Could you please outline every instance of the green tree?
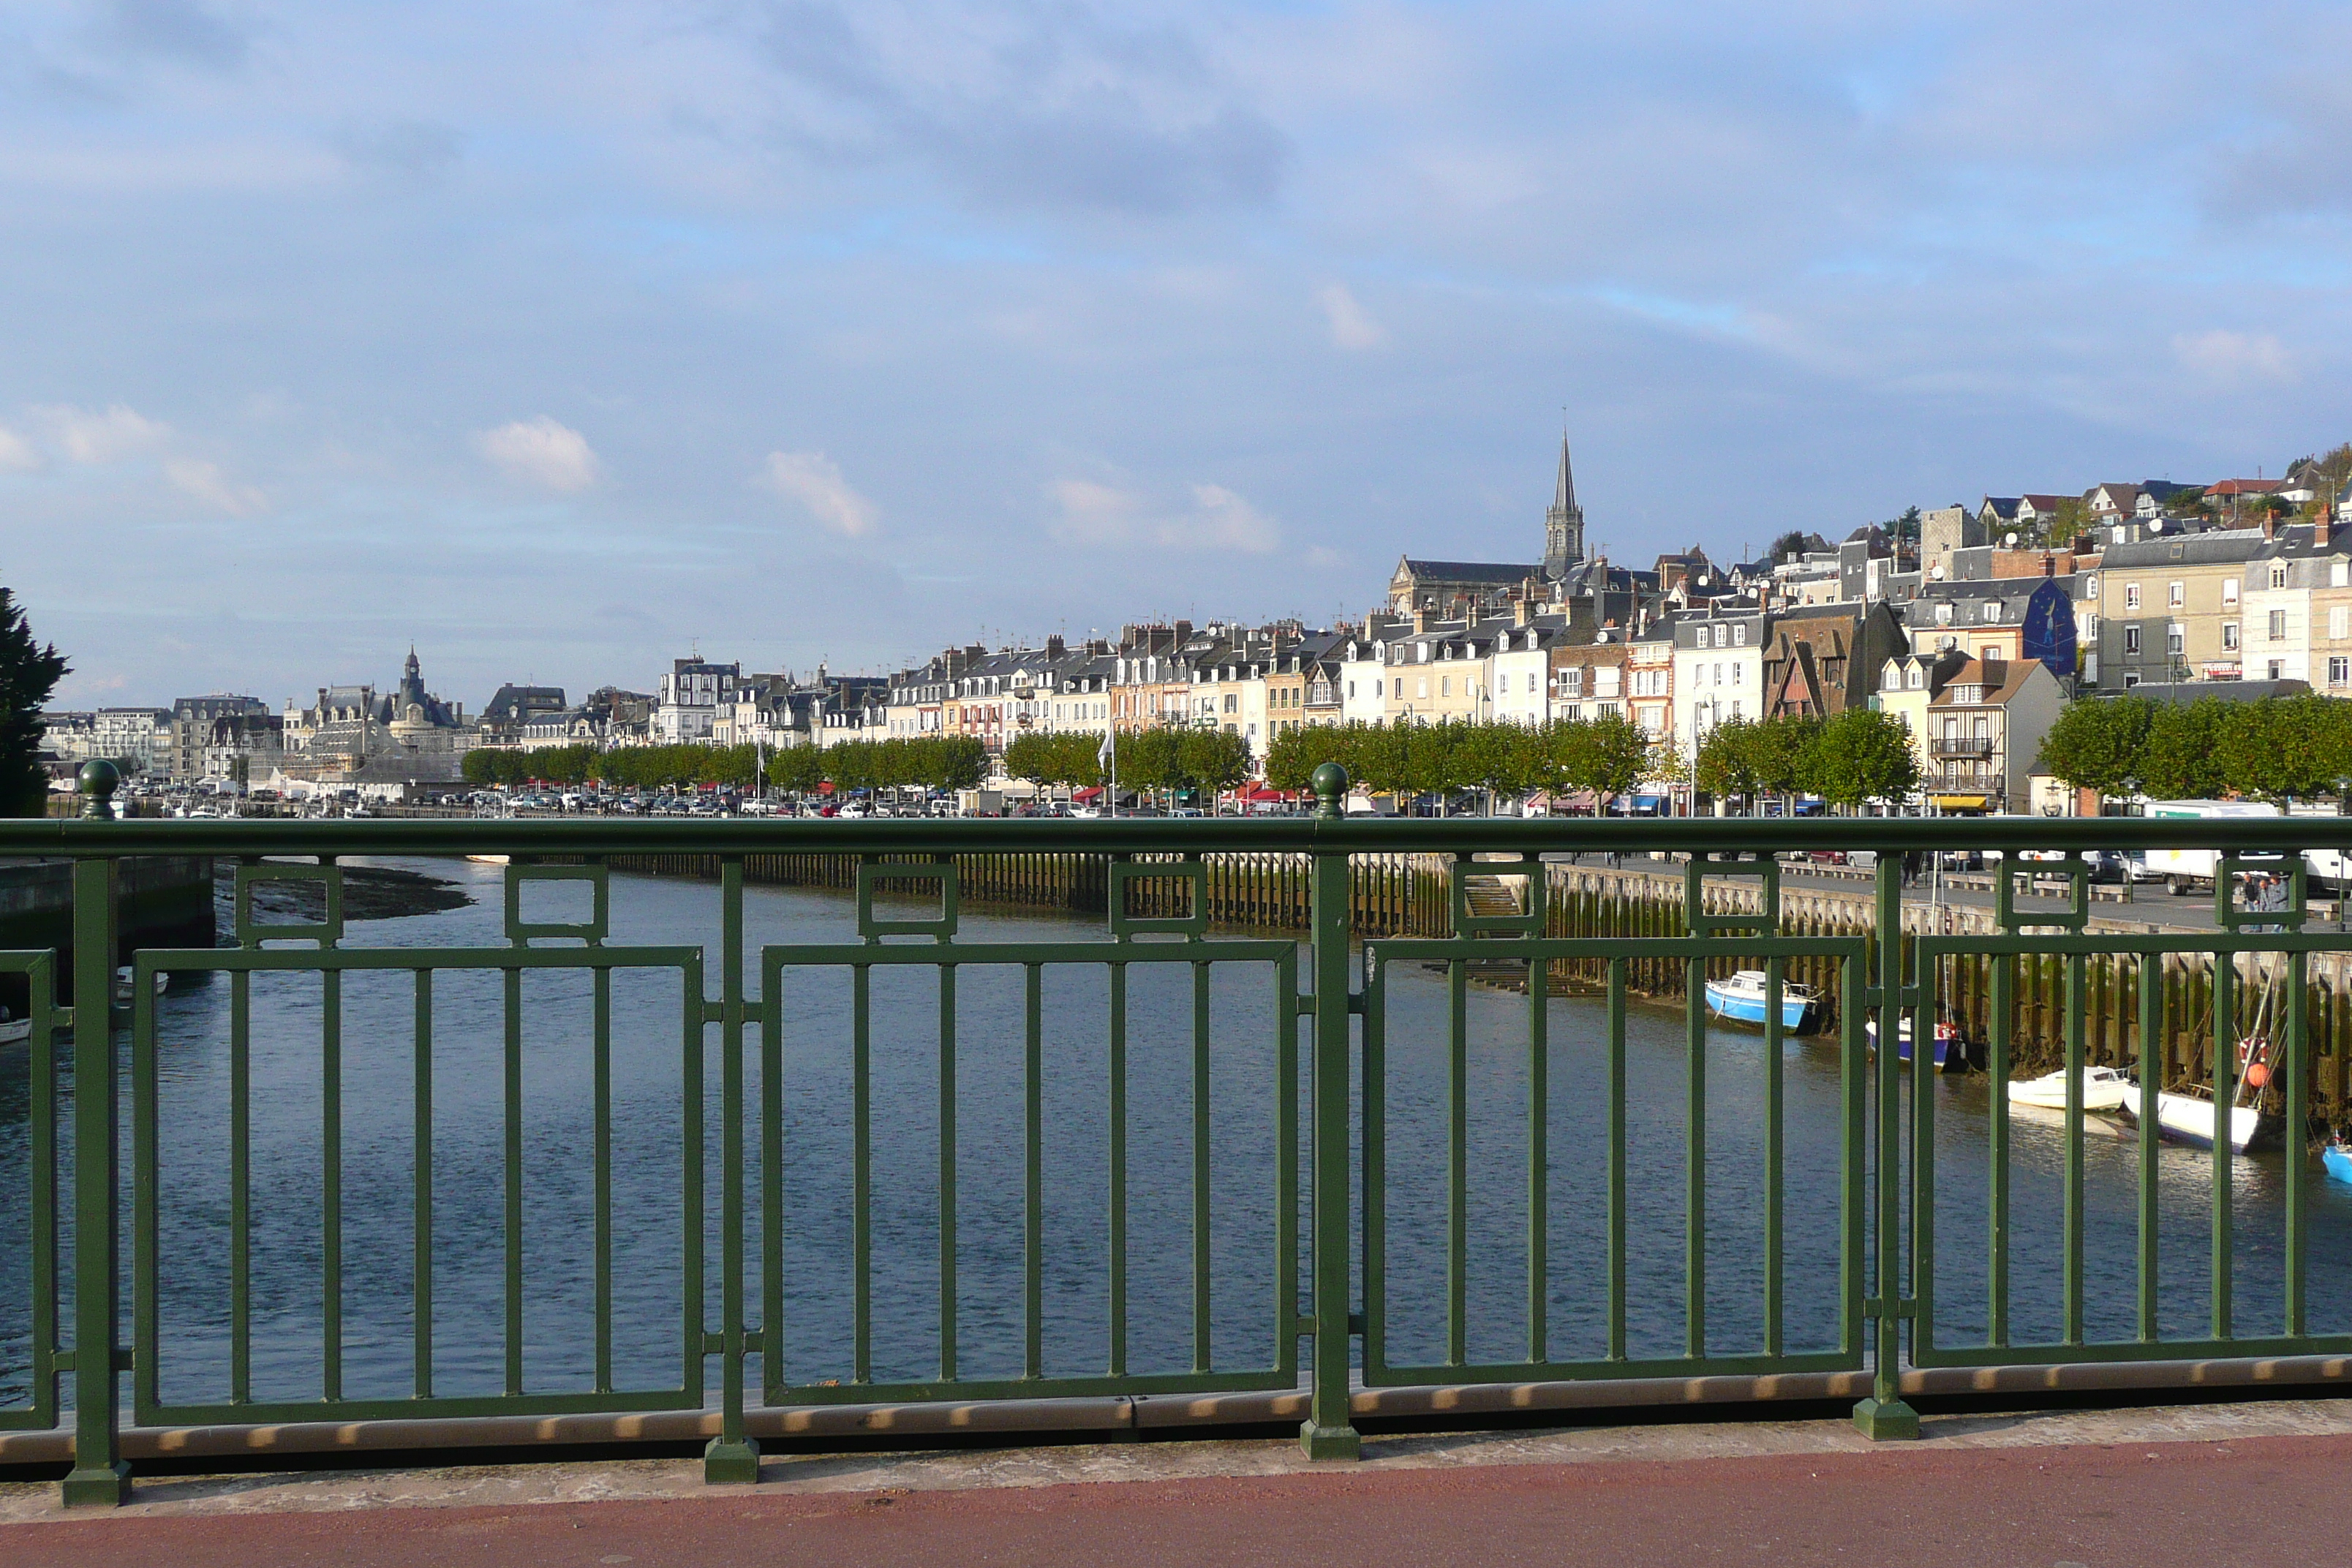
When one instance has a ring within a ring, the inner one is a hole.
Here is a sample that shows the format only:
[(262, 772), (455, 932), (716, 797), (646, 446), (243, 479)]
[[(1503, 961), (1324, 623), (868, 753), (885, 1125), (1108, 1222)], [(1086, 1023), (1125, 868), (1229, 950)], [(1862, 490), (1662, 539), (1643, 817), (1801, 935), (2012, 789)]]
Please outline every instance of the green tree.
[(1592, 792), (1598, 812), (1604, 815), (1612, 799), (1635, 789), (1650, 765), (1650, 743), (1636, 723), (1619, 714), (1610, 713), (1577, 724), (1575, 737), (1566, 751), (1566, 781), (1571, 789)]
[(1805, 787), (1844, 810), (1852, 811), (1871, 799), (1895, 804), (1914, 793), (1920, 782), (1920, 769), (1906, 724), (1894, 715), (1860, 707), (1824, 720), (1806, 751), (1801, 781)]
[(1789, 530), (1775, 538), (1767, 550), (1767, 561), (1779, 564), (1793, 555), (1801, 555), (1809, 545), (1809, 536), (1803, 530)]
[(1363, 725), (1360, 721), (1347, 725), (1307, 724), (1286, 730), (1271, 740), (1263, 776), (1270, 787), (1290, 793), (1307, 789), (1314, 769), (1326, 762), (1336, 762), (1348, 769), (1351, 778), (1360, 778), (1360, 769), (1355, 756)]
[(1379, 795), (1402, 795), (1411, 788), (1410, 739), (1413, 727), (1404, 723), (1369, 725), (1357, 735), (1353, 747), (1354, 760), (1350, 773), (1369, 790)]
[(782, 747), (768, 762), (768, 781), (779, 789), (802, 795), (815, 794), (823, 778), (823, 755), (814, 745), (798, 744)]
[(2036, 766), (2074, 788), (2095, 790), (2105, 795), (2128, 795), (2141, 788), (2143, 753), (2147, 746), (2156, 705), (2146, 699), (2128, 696), (2079, 699), (2066, 706), (2045, 736)]
[(1816, 742), (1822, 722), (1817, 716), (1786, 713), (1758, 721), (1749, 740), (1749, 764), (1758, 792), (1789, 797), (1802, 791), (1806, 759)]
[(2225, 786), (2233, 793), (2282, 805), (2338, 791), (2352, 768), (2352, 725), (2344, 701), (2305, 693), (2297, 697), (2227, 704), (2219, 717), (2215, 755)]
[(2140, 763), (2141, 788), (2151, 797), (2175, 799), (2210, 799), (2219, 797), (2228, 786), (2228, 777), (2220, 757), (2228, 705), (2211, 697), (2188, 704), (2155, 705)]
[(0, 816), (37, 816), (47, 812), (47, 779), (38, 761), (44, 725), (43, 713), (58, 681), (71, 668), (52, 644), (37, 644), (21, 607), (9, 589), (0, 585)]
[(1759, 787), (1756, 762), (1758, 724), (1753, 721), (1737, 717), (1716, 724), (1701, 742), (1693, 768), (1694, 784), (1722, 802), (1736, 798), (1752, 803)]
[(1251, 777), (1253, 759), (1248, 742), (1239, 734), (1218, 730), (1199, 730), (1184, 732), (1178, 750), (1179, 765), (1184, 784), (1211, 794), (1233, 788)]

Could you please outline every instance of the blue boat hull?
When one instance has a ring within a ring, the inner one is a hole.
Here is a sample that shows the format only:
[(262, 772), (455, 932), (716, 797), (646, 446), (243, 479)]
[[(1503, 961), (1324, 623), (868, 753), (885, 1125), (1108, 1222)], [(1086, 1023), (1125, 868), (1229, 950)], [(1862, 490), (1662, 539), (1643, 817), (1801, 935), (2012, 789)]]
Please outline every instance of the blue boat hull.
[(2322, 1167), (2326, 1176), (2352, 1184), (2352, 1151), (2332, 1143), (2323, 1148), (2321, 1155)]
[[(1764, 996), (1727, 993), (1710, 984), (1706, 990), (1709, 1007), (1719, 1016), (1761, 1027), (1767, 1020), (1767, 1005)], [(1790, 1032), (1803, 1032), (1812, 1022), (1814, 1004), (1811, 999), (1783, 994), (1781, 1005), (1781, 1027)]]

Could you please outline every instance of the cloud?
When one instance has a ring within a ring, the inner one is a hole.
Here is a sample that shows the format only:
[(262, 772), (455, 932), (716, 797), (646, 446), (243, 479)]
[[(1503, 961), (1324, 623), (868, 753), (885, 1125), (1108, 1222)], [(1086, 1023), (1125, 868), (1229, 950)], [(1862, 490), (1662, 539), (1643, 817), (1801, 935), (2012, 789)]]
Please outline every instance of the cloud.
[(0, 426), (0, 472), (36, 472), (45, 465), (42, 455), (31, 442), (16, 431), (5, 426)]
[(474, 442), (477, 452), (511, 479), (563, 493), (578, 493), (597, 483), (603, 466), (583, 434), (544, 415), (534, 419), (517, 421), (477, 434)]
[(1168, 550), (1237, 551), (1248, 554), (1270, 553), (1280, 545), (1279, 525), (1236, 493), (1214, 483), (1191, 486), (1192, 507), (1171, 510), (1152, 508), (1143, 497), (1095, 480), (1076, 478), (1060, 479), (1047, 489), (1061, 514), (1048, 528), (1064, 543), (1101, 547), (1142, 545)]
[(113, 0), (100, 31), (105, 40), (125, 54), (163, 58), (225, 71), (243, 64), (249, 47), (247, 35), (191, 0)]
[(820, 452), (789, 453), (775, 451), (768, 455), (760, 481), (775, 493), (803, 507), (821, 525), (850, 538), (864, 536), (873, 531), (879, 514), (875, 503), (847, 484), (838, 466)]
[(2293, 356), (2274, 334), (2245, 333), (2219, 329), (2206, 331), (2176, 335), (2171, 342), (2176, 358), (2184, 366), (2219, 383), (2232, 384), (2252, 382), (2295, 380), (2297, 372)]
[(207, 460), (177, 459), (165, 463), (165, 477), (180, 490), (215, 509), (233, 516), (244, 517), (266, 509), (268, 498), (257, 488), (230, 481), (217, 464)]
[(466, 140), (463, 132), (446, 124), (415, 120), (401, 120), (372, 127), (347, 129), (334, 138), (336, 149), (354, 170), (414, 184), (429, 184), (447, 175), (462, 160)]
[(1333, 345), (1347, 351), (1366, 351), (1385, 347), (1390, 340), (1386, 329), (1370, 317), (1347, 285), (1334, 282), (1318, 290), (1317, 299), (1326, 315)]
[(173, 432), (168, 425), (144, 417), (119, 402), (98, 414), (69, 405), (48, 405), (32, 411), (47, 428), (51, 442), (73, 461), (88, 464), (101, 464), (151, 453), (170, 440)]
[(1110, 20), (1082, 5), (969, 5), (945, 9), (920, 5), (862, 5), (853, 12), (814, 0), (779, 0), (766, 9), (765, 52), (790, 90), (778, 107), (777, 139), (818, 164), (861, 170), (884, 161), (914, 161), (981, 200), (1017, 206), (1160, 213), (1265, 204), (1274, 195), (1289, 156), (1289, 142), (1181, 26)]

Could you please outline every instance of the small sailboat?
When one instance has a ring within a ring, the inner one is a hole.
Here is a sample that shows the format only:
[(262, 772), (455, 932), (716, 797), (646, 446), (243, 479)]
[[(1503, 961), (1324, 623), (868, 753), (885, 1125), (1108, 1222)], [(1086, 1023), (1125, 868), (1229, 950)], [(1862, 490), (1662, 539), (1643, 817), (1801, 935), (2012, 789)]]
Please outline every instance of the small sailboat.
[[(2086, 1067), (2082, 1073), (2082, 1105), (2085, 1113), (2113, 1112), (2122, 1107), (2126, 1092), (2134, 1087), (2127, 1074), (2111, 1066)], [(2066, 1109), (2068, 1076), (2063, 1068), (2036, 1079), (2009, 1085), (2008, 1093), (2009, 1103), (2062, 1111)]]
[[(1726, 979), (1710, 979), (1705, 988), (1708, 1007), (1717, 1016), (1761, 1026), (1768, 1017), (1767, 973), (1760, 970), (1740, 970)], [(1820, 1005), (1818, 994), (1811, 987), (1784, 981), (1781, 986), (1780, 1022), (1786, 1031), (1801, 1033), (1809, 1031), (1819, 1021)]]
[[(2277, 1118), (2265, 1117), (2256, 1106), (2241, 1104), (2218, 1108), (2209, 1089), (2194, 1086), (2183, 1091), (2160, 1091), (2156, 1097), (2155, 1111), (2158, 1136), (2195, 1148), (2212, 1149), (2220, 1119), (2217, 1113), (2226, 1108), (2228, 1137), (2233, 1152), (2241, 1153), (2273, 1139), (2278, 1131)], [(2118, 1109), (2136, 1122), (2143, 1117), (2144, 1094), (2139, 1084), (2126, 1084)]]
[(7, 1007), (0, 1005), (0, 1046), (27, 1042), (30, 1038), (32, 1021), (29, 1016), (22, 1018), (15, 1017)]
[(2321, 1151), (2321, 1163), (2324, 1174), (2334, 1180), (2352, 1184), (2352, 1147), (2347, 1147), (2338, 1137), (2332, 1137)]
[[(1931, 1052), (1933, 1067), (1939, 1071), (1958, 1071), (1966, 1066), (1965, 1054), (1957, 1026), (1948, 1021), (1939, 1021), (1935, 1027)], [(1899, 1017), (1896, 1047), (1898, 1060), (1907, 1063), (1914, 1058), (1913, 1024), (1909, 1014)], [(1877, 1022), (1873, 1018), (1865, 1023), (1865, 1032), (1874, 1052), (1878, 1039)]]
[[(127, 1005), (134, 998), (134, 970), (129, 966), (122, 966), (116, 971), (113, 985), (113, 999), (117, 1004)], [(158, 971), (152, 976), (152, 987), (155, 994), (161, 996), (167, 988), (169, 981), (168, 973)]]

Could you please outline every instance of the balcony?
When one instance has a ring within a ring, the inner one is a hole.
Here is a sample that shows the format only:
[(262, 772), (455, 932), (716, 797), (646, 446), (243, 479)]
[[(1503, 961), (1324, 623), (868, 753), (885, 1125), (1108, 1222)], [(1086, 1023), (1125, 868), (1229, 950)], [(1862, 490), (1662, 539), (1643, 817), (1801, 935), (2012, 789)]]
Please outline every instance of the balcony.
[(1969, 758), (1990, 759), (1995, 752), (1995, 742), (1990, 737), (1971, 736), (1968, 737), (1935, 737), (1930, 740), (1930, 755), (1937, 758)]

